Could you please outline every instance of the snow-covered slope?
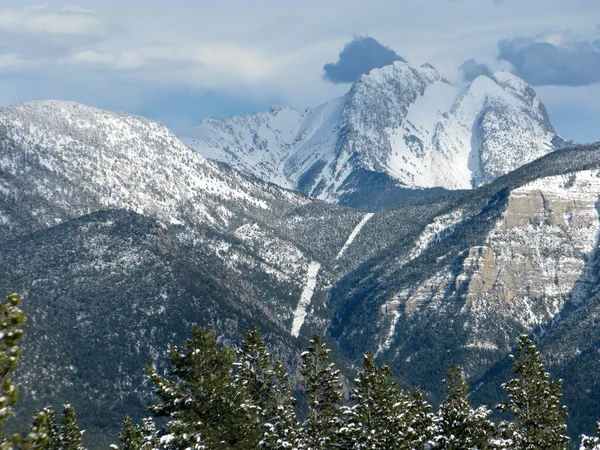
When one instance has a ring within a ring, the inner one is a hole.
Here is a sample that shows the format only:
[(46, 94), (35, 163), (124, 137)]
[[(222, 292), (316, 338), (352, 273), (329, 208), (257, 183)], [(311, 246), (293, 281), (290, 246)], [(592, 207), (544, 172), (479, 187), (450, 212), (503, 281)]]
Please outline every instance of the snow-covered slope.
[[(307, 307), (317, 286), (310, 288), (311, 295), (302, 293), (313, 264), (333, 260), (362, 216), (360, 212), (341, 209), (332, 205), (316, 205), (304, 196), (254, 178), (250, 178), (228, 167), (221, 167), (188, 148), (164, 126), (144, 118), (92, 108), (72, 102), (45, 101), (26, 103), (0, 109), (0, 239), (8, 240), (52, 227), (98, 211), (123, 209), (157, 220), (166, 228), (174, 228), (184, 241), (221, 260), (234, 276), (249, 277), (252, 272), (262, 291), (265, 278), (268, 285), (288, 290), (284, 300), (264, 291), (261, 307), (282, 328), (291, 330), (294, 309), (300, 301)], [(303, 322), (294, 326), (297, 335)]]
[(207, 119), (198, 126), (176, 132), (182, 141), (206, 157), (226, 162), (246, 173), (283, 186), (298, 189), (316, 198), (334, 202), (358, 189), (369, 189), (356, 180), (357, 174), (364, 170), (385, 174), (400, 188), (424, 188), (469, 189), (490, 181), (565, 144), (565, 140), (554, 132), (543, 105), (531, 87), (515, 76), (506, 72), (497, 72), (492, 77), (480, 76), (465, 89), (453, 86), (436, 70), (428, 64), (415, 68), (401, 61), (374, 71), (358, 79), (347, 94), (315, 109), (301, 113), (287, 108), (274, 108), (269, 112), (225, 119)]
[(193, 148), (201, 146), (203, 156), (225, 162), (243, 171), (257, 176), (262, 179), (273, 182), (285, 187), (292, 187), (284, 174), (284, 164), (290, 152), (291, 147), (303, 118), (302, 114), (291, 108), (272, 107), (270, 111), (225, 119), (212, 118), (204, 121), (195, 128), (183, 130), (177, 135)]
[(549, 121), (545, 108), (531, 87), (515, 76), (507, 72), (497, 72), (491, 78), (480, 76), (474, 80), (449, 113), (440, 121), (434, 137), (434, 142), (438, 150), (437, 161), (431, 165), (434, 181), (448, 188), (468, 188), (492, 181), (526, 163), (542, 156), (555, 148), (555, 143), (563, 141), (555, 133)]
[[(96, 210), (106, 208), (122, 208), (156, 216), (167, 223), (194, 225), (209, 223), (217, 227), (226, 227), (236, 205), (243, 202), (248, 208), (269, 211), (271, 202), (281, 200), (298, 205), (306, 204), (307, 200), (298, 195), (279, 189), (268, 189), (263, 182), (253, 182), (232, 171), (227, 173), (218, 169), (214, 163), (191, 151), (163, 126), (150, 120), (125, 114), (105, 111), (70, 102), (45, 101), (26, 103), (0, 109), (0, 130), (3, 142), (0, 165), (4, 175), (0, 183), (0, 189), (6, 198), (19, 198), (21, 203), (31, 200), (30, 209), (21, 213), (29, 215), (28, 227), (32, 229), (48, 226)], [(2, 225), (10, 227), (11, 222), (7, 218)]]

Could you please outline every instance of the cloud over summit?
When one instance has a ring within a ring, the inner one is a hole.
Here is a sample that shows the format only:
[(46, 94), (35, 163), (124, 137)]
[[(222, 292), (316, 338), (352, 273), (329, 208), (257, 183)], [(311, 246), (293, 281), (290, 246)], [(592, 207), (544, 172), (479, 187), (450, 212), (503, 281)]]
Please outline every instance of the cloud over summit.
[(471, 81), (481, 75), (490, 76), (492, 75), (492, 71), (484, 64), (479, 63), (473, 58), (465, 61), (459, 66), (459, 70), (460, 70), (465, 81)]
[(371, 71), (372, 69), (379, 68), (391, 64), (395, 61), (407, 61), (392, 49), (379, 43), (376, 39), (368, 36), (356, 37), (345, 45), (343, 49), (339, 54), (338, 62), (333, 63), (329, 63), (324, 66), (324, 78), (329, 81), (336, 84), (341, 83), (349, 83), (354, 82), (356, 78)]

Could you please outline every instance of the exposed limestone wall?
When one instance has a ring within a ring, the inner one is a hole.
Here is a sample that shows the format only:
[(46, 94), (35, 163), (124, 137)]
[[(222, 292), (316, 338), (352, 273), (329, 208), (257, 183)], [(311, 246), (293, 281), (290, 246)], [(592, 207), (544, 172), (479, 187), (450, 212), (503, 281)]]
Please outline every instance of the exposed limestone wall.
[[(462, 268), (457, 275), (449, 265), (424, 282), (393, 297), (386, 307), (397, 304), (400, 312), (407, 315), (422, 314), (440, 315), (440, 320), (451, 320), (453, 305), (458, 305), (468, 334), (466, 347), (488, 350), (507, 349), (513, 344), (515, 329), (530, 330), (547, 322), (558, 313), (569, 299), (577, 300), (586, 287), (586, 281), (595, 276), (590, 264), (594, 257), (598, 239), (600, 198), (600, 180), (595, 171), (584, 171), (573, 175), (549, 177), (511, 191), (506, 210), (482, 244), (465, 250)], [(392, 339), (394, 330), (390, 329), (386, 339)], [(391, 311), (387, 310), (381, 318), (390, 317)]]
[[(550, 299), (556, 300), (555, 307), (559, 309), (578, 281), (582, 281), (590, 274), (585, 273), (586, 266), (596, 248), (599, 225), (598, 211), (600, 194), (600, 180), (594, 172), (586, 171), (573, 176), (560, 176), (543, 179), (522, 187), (511, 192), (503, 217), (489, 236), (484, 247), (472, 247), (464, 264), (464, 272), (469, 280), (467, 302), (500, 300), (508, 304), (516, 297), (533, 303), (542, 301), (548, 303)], [(549, 310), (547, 314), (552, 315), (558, 311)], [(541, 323), (548, 318), (539, 317)]]

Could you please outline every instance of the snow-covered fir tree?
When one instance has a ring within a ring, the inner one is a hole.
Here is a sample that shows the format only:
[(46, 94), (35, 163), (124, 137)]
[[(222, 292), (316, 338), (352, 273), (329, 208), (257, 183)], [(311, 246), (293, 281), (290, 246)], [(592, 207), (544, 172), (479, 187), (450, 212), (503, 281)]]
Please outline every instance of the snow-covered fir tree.
[(33, 423), (29, 432), (20, 446), (24, 449), (45, 449), (49, 448), (50, 439), (48, 433), (48, 418), (45, 411), (35, 413)]
[(44, 408), (43, 412), (46, 417), (46, 431), (48, 435), (48, 440), (44, 450), (60, 450), (60, 430), (56, 418), (56, 414), (52, 406), (49, 405)]
[(256, 433), (255, 442), (260, 443), (264, 430), (263, 424), (269, 421), (275, 409), (275, 402), (273, 390), (273, 369), (269, 352), (267, 350), (263, 339), (258, 328), (254, 326), (246, 331), (242, 337), (242, 346), (237, 352), (237, 362), (233, 364), (237, 371), (234, 380), (249, 396), (249, 401), (242, 405), (248, 413), (248, 418), (256, 421), (255, 426), (247, 428)]
[(474, 409), (467, 398), (469, 388), (463, 376), (462, 369), (456, 365), (452, 365), (447, 372), (447, 378), (444, 382), (447, 389), (447, 395), (444, 401), (440, 406), (435, 419), (434, 432), (434, 437), (432, 441), (432, 448), (448, 450), (489, 450), (494, 430), (492, 422), (488, 419), (491, 412), (488, 408), (481, 406)]
[(351, 399), (357, 404), (343, 408), (346, 418), (346, 426), (342, 429), (346, 447), (358, 450), (367, 449), (380, 449), (393, 448), (408, 437), (411, 418), (409, 412), (409, 405), (410, 399), (408, 394), (400, 390), (394, 381), (391, 369), (387, 366), (378, 368), (371, 354), (366, 354), (362, 371), (355, 380), (356, 386), (352, 391)]
[(63, 412), (61, 416), (61, 427), (59, 440), (61, 450), (84, 450), (84, 447), (82, 443), (82, 437), (84, 433), (80, 428), (78, 424), (75, 411), (69, 402), (65, 402), (63, 408)]
[(342, 397), (339, 371), (335, 369), (335, 365), (329, 362), (329, 355), (330, 351), (323, 342), (320, 334), (316, 333), (310, 342), (307, 351), (303, 352), (301, 373), (308, 403), (308, 415), (302, 427), (301, 434), (301, 444), (305, 450), (322, 450), (334, 448), (340, 422), (338, 414), (338, 403)]
[(18, 294), (13, 294), (8, 297), (7, 302), (0, 304), (0, 388), (1, 392), (0, 399), (0, 428), (5, 420), (12, 416), (13, 412), (12, 407), (17, 403), (18, 395), (18, 390), (10, 378), (18, 366), (18, 362), (21, 351), (20, 342), (24, 335), (22, 326), (25, 321), (25, 314), (18, 308), (21, 302), (21, 298)]
[(166, 429), (162, 431), (161, 442), (168, 440), (168, 444), (174, 448), (187, 448), (198, 449), (206, 447), (211, 449), (248, 450), (258, 448), (256, 425), (256, 418), (248, 415), (248, 409), (244, 407), (251, 399), (245, 388), (234, 381), (232, 369), (235, 351), (218, 345), (216, 337), (210, 330), (194, 327), (191, 338), (184, 341), (181, 347), (170, 347), (168, 359), (172, 367), (167, 376), (161, 376), (153, 366), (147, 370), (161, 403), (153, 405), (149, 408), (154, 414), (168, 418)]
[(425, 450), (430, 448), (431, 442), (433, 435), (433, 424), (434, 416), (431, 411), (432, 407), (425, 399), (423, 394), (420, 389), (418, 389), (412, 394), (407, 407), (407, 415), (409, 423), (408, 431), (405, 439), (401, 444), (396, 447), (400, 450)]
[(261, 448), (273, 450), (282, 450), (286, 449), (290, 450), (297, 449), (299, 445), (299, 427), (295, 410), (295, 401), (292, 391), (292, 385), (281, 363), (277, 362), (274, 367), (272, 388), (273, 396), (273, 410), (268, 412), (265, 416), (263, 439), (260, 444)]
[(121, 450), (138, 450), (141, 448), (143, 441), (143, 435), (141, 430), (139, 426), (134, 425), (130, 417), (127, 416), (124, 420), (122, 426), (119, 436), (121, 443)]
[(580, 450), (600, 450), (600, 421), (596, 425), (596, 436), (591, 436), (581, 435), (581, 443)]
[[(140, 429), (142, 437), (142, 442), (140, 450), (152, 450), (160, 448), (167, 450), (169, 446), (165, 444), (170, 440), (170, 436), (165, 437), (163, 434), (162, 438), (165, 445), (160, 445), (160, 439), (155, 422), (152, 418), (144, 418), (141, 425)], [(200, 446), (194, 450), (200, 450), (203, 448)]]
[(504, 438), (509, 440), (513, 450), (567, 450), (570, 445), (570, 440), (566, 435), (566, 407), (561, 406), (561, 380), (550, 380), (550, 375), (545, 369), (540, 355), (531, 339), (526, 335), (522, 335), (518, 345), (516, 357), (511, 354), (510, 358), (513, 363), (514, 378), (502, 385), (508, 396), (508, 401), (500, 404), (499, 409), (513, 414), (516, 419), (516, 424), (504, 424)]

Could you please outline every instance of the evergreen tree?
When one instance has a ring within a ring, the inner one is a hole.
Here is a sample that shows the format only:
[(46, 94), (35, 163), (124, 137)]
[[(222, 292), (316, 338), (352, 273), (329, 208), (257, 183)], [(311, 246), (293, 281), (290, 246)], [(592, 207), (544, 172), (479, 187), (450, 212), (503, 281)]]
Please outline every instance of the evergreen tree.
[(46, 428), (48, 436), (48, 441), (45, 450), (60, 450), (60, 431), (56, 419), (56, 415), (54, 409), (50, 406), (46, 406), (43, 411), (46, 417)]
[(334, 444), (339, 425), (339, 418), (337, 414), (337, 404), (342, 399), (339, 371), (335, 369), (333, 364), (329, 363), (329, 350), (323, 342), (320, 334), (316, 333), (309, 343), (308, 350), (302, 354), (303, 364), (301, 370), (308, 403), (308, 416), (302, 427), (302, 442), (307, 450), (328, 449), (332, 448)]
[(61, 450), (85, 450), (82, 441), (83, 432), (78, 425), (74, 408), (67, 402), (64, 403), (63, 412), (61, 417), (60, 446)]
[(143, 434), (141, 429), (133, 424), (130, 417), (127, 416), (124, 420), (119, 436), (122, 445), (119, 447), (123, 450), (138, 450), (142, 447), (143, 439)]
[(25, 320), (24, 314), (19, 308), (21, 301), (21, 297), (17, 294), (12, 294), (8, 296), (8, 302), (0, 304), (0, 381), (1, 385), (0, 406), (0, 427), (2, 427), (4, 421), (12, 416), (12, 407), (17, 403), (18, 395), (18, 389), (12, 382), (10, 377), (17, 368), (18, 364), (18, 360), (22, 350), (19, 344), (24, 335), (22, 327)]
[(505, 427), (512, 434), (508, 437), (512, 440), (514, 450), (559, 450), (568, 449), (570, 440), (565, 434), (566, 428), (565, 422), (566, 408), (561, 406), (561, 380), (553, 381), (545, 370), (540, 354), (531, 340), (526, 334), (520, 337), (516, 358), (511, 354), (510, 358), (514, 365), (514, 378), (502, 386), (508, 396), (508, 401), (499, 405), (499, 410), (511, 412), (517, 420), (516, 427)]
[(242, 345), (237, 354), (237, 361), (234, 365), (237, 370), (235, 381), (240, 387), (248, 393), (250, 401), (242, 405), (245, 409), (249, 420), (253, 420), (255, 425), (247, 427), (249, 431), (256, 433), (254, 439), (257, 445), (261, 441), (264, 430), (263, 424), (270, 421), (275, 411), (275, 402), (273, 390), (273, 371), (270, 357), (258, 328), (254, 326), (246, 331), (242, 338)]
[(590, 437), (583, 435), (581, 437), (581, 443), (580, 450), (600, 450), (600, 421), (596, 425), (596, 436)]
[(271, 392), (273, 371), (270, 356), (266, 348), (258, 327), (254, 326), (246, 331), (242, 338), (242, 344), (241, 348), (237, 353), (237, 361), (235, 364), (237, 371), (236, 378), (236, 382), (241, 383), (248, 392), (253, 403), (257, 407), (262, 411), (271, 407), (272, 399)]
[(393, 376), (391, 369), (387, 366), (378, 369), (371, 354), (366, 354), (362, 371), (355, 380), (356, 386), (352, 391), (352, 399), (357, 403), (352, 408), (344, 408), (346, 418), (346, 426), (343, 430), (345, 437), (345, 446), (357, 449), (381, 449), (394, 448), (407, 437), (409, 424), (407, 414), (409, 396), (402, 392), (392, 380)]
[(445, 400), (440, 406), (435, 425), (435, 436), (432, 448), (448, 450), (484, 450), (489, 449), (493, 433), (493, 426), (488, 418), (492, 411), (482, 406), (473, 410), (467, 398), (468, 385), (464, 379), (461, 368), (456, 365), (452, 365), (447, 372), (447, 378), (444, 382), (448, 392)]
[[(157, 429), (155, 424), (152, 418), (146, 418), (142, 420), (142, 425), (140, 429), (142, 440), (140, 450), (153, 450), (159, 447), (159, 438)], [(202, 446), (198, 446), (193, 450), (201, 450)], [(167, 448), (168, 444), (163, 447)]]
[(248, 415), (245, 405), (251, 400), (244, 386), (234, 382), (232, 370), (234, 351), (217, 345), (216, 336), (208, 330), (194, 327), (191, 339), (185, 340), (181, 347), (170, 347), (168, 359), (172, 367), (167, 377), (160, 376), (154, 367), (149, 368), (147, 372), (162, 403), (150, 406), (150, 410), (157, 415), (170, 418), (164, 434), (168, 435), (173, 446), (185, 448), (198, 448), (206, 446), (212, 449), (236, 449), (250, 450), (258, 447), (256, 440), (256, 420)]
[(48, 418), (45, 412), (36, 412), (29, 434), (25, 438), (22, 442), (18, 442), (17, 448), (20, 448), (24, 450), (44, 450), (49, 448), (49, 442), (50, 440), (48, 432)]
[[(21, 301), (21, 297), (17, 294), (12, 294), (8, 296), (6, 303), (0, 303), (0, 429), (2, 428), (5, 420), (11, 417), (13, 413), (12, 407), (16, 405), (18, 398), (18, 389), (12, 382), (11, 377), (17, 368), (19, 359), (21, 352), (20, 342), (24, 335), (22, 327), (25, 320), (25, 315), (19, 308)], [(8, 437), (0, 430), (0, 450), (13, 448), (15, 442), (15, 437)]]
[(265, 429), (263, 439), (260, 444), (261, 448), (273, 450), (293, 449), (297, 448), (298, 442), (298, 424), (294, 407), (295, 401), (292, 392), (292, 386), (284, 369), (281, 363), (277, 362), (273, 370), (273, 377), (272, 388), (274, 409), (269, 412), (264, 423)]
[(412, 394), (408, 404), (406, 418), (409, 424), (407, 434), (402, 443), (398, 448), (404, 450), (423, 450), (431, 448), (431, 441), (433, 437), (433, 415), (431, 412), (431, 405), (426, 401), (422, 392), (418, 389)]

